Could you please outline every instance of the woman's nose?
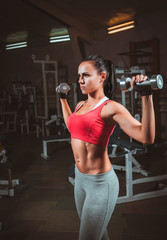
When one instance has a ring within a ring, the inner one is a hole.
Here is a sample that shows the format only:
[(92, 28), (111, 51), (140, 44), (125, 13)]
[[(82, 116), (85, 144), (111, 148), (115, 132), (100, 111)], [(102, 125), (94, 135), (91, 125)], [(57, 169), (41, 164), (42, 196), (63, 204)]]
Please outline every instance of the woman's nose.
[(82, 76), (80, 76), (78, 82), (79, 84), (84, 83), (84, 80)]

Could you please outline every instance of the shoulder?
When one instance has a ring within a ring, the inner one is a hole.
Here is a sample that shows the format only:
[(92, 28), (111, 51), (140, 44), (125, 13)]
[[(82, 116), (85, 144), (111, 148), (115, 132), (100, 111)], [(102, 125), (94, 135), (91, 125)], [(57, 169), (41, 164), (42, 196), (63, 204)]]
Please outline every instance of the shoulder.
[(107, 113), (107, 112), (111, 114), (112, 112), (113, 114), (121, 111), (122, 111), (126, 109), (122, 104), (117, 102), (113, 100), (109, 100), (104, 106), (102, 110)]
[(123, 104), (117, 102), (113, 100), (109, 100), (103, 107), (101, 111), (101, 114), (102, 118), (106, 119), (111, 118), (113, 118), (117, 115), (122, 115), (127, 112), (129, 111), (122, 105)]
[(110, 126), (110, 124), (113, 120), (115, 123), (119, 123), (121, 118), (122, 120), (127, 116), (129, 116), (129, 113), (127, 109), (121, 104), (115, 101), (111, 100), (107, 102), (103, 107), (101, 111), (101, 116), (103, 120), (105, 120)]

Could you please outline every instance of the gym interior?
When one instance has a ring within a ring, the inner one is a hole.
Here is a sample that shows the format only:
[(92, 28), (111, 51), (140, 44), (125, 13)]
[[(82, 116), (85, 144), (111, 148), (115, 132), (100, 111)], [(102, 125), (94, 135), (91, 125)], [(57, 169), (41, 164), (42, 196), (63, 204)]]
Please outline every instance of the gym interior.
[(108, 145), (108, 153), (120, 183), (120, 192), (114, 213), (108, 225), (109, 238), (116, 240), (165, 240), (167, 235), (167, 123), (167, 69), (166, 65), (167, 47), (167, 18), (165, 1), (125, 1), (121, 0), (117, 1), (106, 0), (102, 1), (50, 0), (0, 0), (0, 63), (1, 67), (0, 74), (0, 239), (32, 240), (38, 238), (42, 240), (73, 240), (78, 239), (79, 225), (79, 219), (76, 211), (73, 192), (75, 182), (74, 169), (74, 159), (70, 143), (70, 135), (63, 121), (59, 98), (55, 90), (61, 84), (67, 84), (70, 88), (68, 95), (68, 102), (73, 112), (78, 101), (86, 99), (79, 90), (77, 71), (78, 64), (88, 55), (97, 54), (113, 61), (117, 80), (116, 100), (124, 105), (136, 119), (141, 120), (142, 105), (138, 94), (127, 87), (128, 79), (137, 74), (143, 74), (148, 76), (149, 84), (153, 90), (154, 107), (156, 119), (156, 136), (154, 144), (148, 145), (138, 143), (131, 139), (118, 128)]

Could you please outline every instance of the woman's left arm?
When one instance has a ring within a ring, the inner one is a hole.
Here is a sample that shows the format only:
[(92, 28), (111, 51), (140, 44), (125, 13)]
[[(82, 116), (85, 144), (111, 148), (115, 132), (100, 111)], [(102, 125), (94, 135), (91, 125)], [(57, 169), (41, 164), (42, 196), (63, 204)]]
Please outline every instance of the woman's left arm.
[(149, 96), (144, 96), (140, 97), (142, 98), (142, 119), (141, 123), (142, 123), (141, 129), (143, 137), (145, 143), (152, 144), (154, 142), (155, 136), (155, 119), (153, 103), (153, 99), (152, 95), (147, 95)]
[[(154, 142), (155, 136), (155, 119), (152, 94), (145, 96), (141, 96), (142, 100), (142, 118), (141, 122), (140, 122), (134, 118), (128, 110), (121, 104), (114, 101), (113, 101), (109, 104), (105, 105), (107, 106), (102, 111), (102, 118), (109, 124), (113, 122), (113, 121), (119, 124), (123, 131), (130, 137), (142, 143), (148, 144), (152, 144)], [(133, 78), (131, 83), (135, 85), (135, 81), (139, 82), (142, 78), (142, 75), (139, 79), (138, 78)], [(145, 76), (144, 81), (146, 78)]]
[(107, 113), (108, 117), (106, 116), (107, 119), (111, 121), (112, 118), (116, 123), (118, 123), (123, 131), (130, 137), (142, 143), (148, 144), (152, 144), (154, 142), (155, 136), (155, 122), (154, 109), (153, 104), (152, 95), (148, 95), (150, 96), (142, 96), (142, 105), (143, 103), (142, 110), (142, 118), (141, 122), (140, 122), (133, 117), (130, 113), (124, 106), (120, 104), (115, 102), (110, 104), (110, 110), (108, 105), (108, 108)]

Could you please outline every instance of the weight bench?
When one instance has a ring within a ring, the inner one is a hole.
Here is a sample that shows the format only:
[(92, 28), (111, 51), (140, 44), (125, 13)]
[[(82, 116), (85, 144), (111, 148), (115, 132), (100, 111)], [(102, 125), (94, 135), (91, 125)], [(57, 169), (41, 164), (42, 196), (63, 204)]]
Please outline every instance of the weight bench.
[[(127, 154), (131, 152), (132, 156), (131, 155), (131, 160), (134, 166), (132, 169), (133, 172), (143, 174), (141, 175), (147, 176), (150, 174), (141, 167), (141, 166), (133, 156), (134, 155), (142, 154), (147, 152), (147, 149), (145, 145), (133, 142), (130, 142), (124, 139), (114, 138), (111, 137), (107, 148), (112, 147), (112, 151), (109, 155), (108, 153), (109, 158), (113, 158), (125, 156)], [(124, 166), (112, 164), (114, 169), (117, 170), (126, 171), (126, 167)], [(122, 149), (122, 152), (118, 152), (117, 154), (117, 150), (118, 148)]]
[(70, 143), (71, 141), (71, 139), (70, 134), (65, 134), (67, 135), (59, 135), (61, 136), (57, 135), (43, 137), (42, 141), (43, 143), (43, 153), (41, 153), (41, 157), (42, 157), (47, 160), (51, 159), (50, 158), (48, 155), (47, 146), (48, 143), (55, 142), (66, 142)]
[[(141, 168), (141, 166), (134, 157), (133, 155), (140, 154), (147, 152), (146, 148), (147, 147), (139, 143), (133, 142), (131, 142), (120, 138), (121, 129), (119, 129), (119, 125), (117, 126), (118, 132), (117, 132), (111, 136), (108, 146), (109, 147), (113, 147), (111, 154), (108, 155), (110, 159), (118, 157), (124, 156), (125, 160), (125, 166), (117, 165), (113, 165), (113, 169), (118, 170), (125, 171), (126, 181), (126, 194), (127, 195), (118, 197), (117, 203), (122, 203), (140, 200), (152, 198), (162, 196), (166, 196), (167, 194), (167, 188), (164, 184), (163, 187), (159, 189), (154, 191), (144, 192), (138, 194), (134, 194), (133, 190), (133, 186), (136, 184), (146, 183), (150, 182), (154, 182), (167, 179), (167, 174), (160, 175), (147, 177), (147, 176), (151, 174)], [(133, 172), (138, 173), (139, 173), (145, 176), (146, 177), (139, 178), (134, 180), (133, 177)], [(117, 154), (116, 152), (117, 148), (122, 148), (123, 152)]]

